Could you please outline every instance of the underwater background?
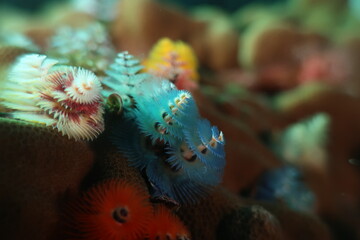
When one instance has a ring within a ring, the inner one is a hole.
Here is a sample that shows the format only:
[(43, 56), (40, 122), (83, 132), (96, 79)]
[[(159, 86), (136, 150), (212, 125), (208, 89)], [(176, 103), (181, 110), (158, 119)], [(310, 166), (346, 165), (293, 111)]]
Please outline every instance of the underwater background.
[(85, 0), (37, 1), (2, 0), (0, 6), (0, 170), (0, 239), (137, 239), (141, 240), (264, 239), (360, 239), (360, 0), (223, 0)]

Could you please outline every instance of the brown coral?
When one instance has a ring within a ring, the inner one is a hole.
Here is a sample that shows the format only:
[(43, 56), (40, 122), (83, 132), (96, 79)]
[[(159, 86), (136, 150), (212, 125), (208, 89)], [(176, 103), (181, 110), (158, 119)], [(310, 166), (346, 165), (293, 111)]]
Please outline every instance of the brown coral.
[(86, 143), (69, 140), (53, 130), (37, 124), (32, 124), (21, 121), (0, 118), (0, 143), (1, 147), (0, 156), (0, 166), (2, 170), (0, 177), (0, 201), (1, 209), (0, 220), (1, 224), (0, 231), (0, 235), (5, 239), (44, 239), (55, 238), (55, 234), (60, 218), (59, 203), (65, 196), (67, 192), (76, 192), (80, 184), (93, 162), (93, 154), (89, 147)]

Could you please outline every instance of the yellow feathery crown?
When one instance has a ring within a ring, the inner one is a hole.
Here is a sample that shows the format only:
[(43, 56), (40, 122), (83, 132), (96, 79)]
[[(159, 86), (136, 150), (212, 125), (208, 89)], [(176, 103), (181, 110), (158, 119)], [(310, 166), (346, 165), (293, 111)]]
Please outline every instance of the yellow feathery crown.
[[(147, 59), (143, 63), (144, 67), (144, 71), (152, 73), (156, 75), (161, 75), (166, 69), (175, 67), (187, 73), (190, 79), (190, 80), (198, 82), (199, 76), (197, 70), (198, 66), (198, 62), (194, 52), (192, 48), (187, 44), (181, 41), (173, 41), (168, 38), (162, 38), (155, 44), (151, 50)], [(173, 65), (176, 64), (176, 66)]]

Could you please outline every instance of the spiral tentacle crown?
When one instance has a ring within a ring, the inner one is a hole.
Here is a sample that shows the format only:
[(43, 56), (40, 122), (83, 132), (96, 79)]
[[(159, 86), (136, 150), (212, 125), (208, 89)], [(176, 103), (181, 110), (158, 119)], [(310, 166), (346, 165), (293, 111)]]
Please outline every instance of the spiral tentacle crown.
[(112, 141), (129, 160), (132, 165), (144, 170), (153, 190), (153, 197), (161, 197), (165, 196), (181, 203), (193, 203), (206, 194), (221, 181), (225, 164), (224, 137), (220, 131), (207, 120), (201, 118), (195, 102), (190, 92), (183, 90), (179, 90), (168, 80), (156, 77), (146, 73), (138, 73), (142, 68), (134, 57), (126, 52), (121, 52), (108, 72), (108, 77), (104, 82), (106, 89), (102, 92), (105, 97), (115, 93), (126, 99), (131, 98), (131, 105), (124, 104), (124, 120), (117, 121), (113, 124)]
[(44, 55), (32, 54), (28, 54), (21, 57), (12, 69), (9, 76), (9, 80), (1, 91), (1, 104), (7, 108), (12, 109), (11, 116), (18, 119), (39, 123), (51, 126), (70, 138), (86, 140), (93, 139), (104, 130), (102, 100), (101, 91), (102, 87), (97, 77), (90, 71), (80, 68), (68, 66), (54, 66), (58, 61), (48, 58)]

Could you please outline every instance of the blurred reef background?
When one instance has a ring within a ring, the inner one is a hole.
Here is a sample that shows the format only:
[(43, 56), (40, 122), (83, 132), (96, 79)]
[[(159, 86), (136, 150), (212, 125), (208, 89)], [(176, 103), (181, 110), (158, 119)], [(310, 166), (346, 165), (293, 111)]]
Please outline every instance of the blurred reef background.
[(360, 0), (354, 0), (191, 0), (107, 0), (31, 1), (9, 0), (0, 2), (0, 147), (0, 239), (188, 239), (198, 240), (267, 239), (360, 240)]

